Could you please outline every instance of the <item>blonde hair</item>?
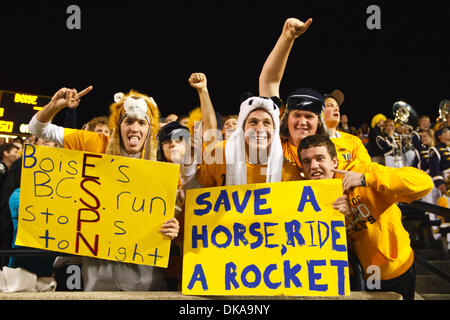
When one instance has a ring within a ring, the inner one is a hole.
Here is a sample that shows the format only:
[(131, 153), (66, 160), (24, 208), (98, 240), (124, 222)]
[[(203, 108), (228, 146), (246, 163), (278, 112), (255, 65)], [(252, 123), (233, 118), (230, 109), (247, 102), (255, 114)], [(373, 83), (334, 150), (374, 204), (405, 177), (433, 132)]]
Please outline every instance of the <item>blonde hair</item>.
[(83, 125), (82, 130), (93, 131), (94, 131), (97, 125), (102, 124), (100, 125), (105, 125), (109, 127), (109, 118), (106, 116), (101, 116), (93, 118), (91, 120)]
[(434, 136), (434, 131), (431, 129), (425, 129), (427, 130), (423, 130), (422, 133), (426, 132), (430, 137), (432, 141), (432, 144), (429, 146), (435, 146), (436, 142), (435, 135)]
[(199, 107), (197, 107), (195, 108), (189, 112), (188, 121), (186, 125), (192, 137), (194, 134), (194, 123), (202, 120), (202, 115), (201, 108)]

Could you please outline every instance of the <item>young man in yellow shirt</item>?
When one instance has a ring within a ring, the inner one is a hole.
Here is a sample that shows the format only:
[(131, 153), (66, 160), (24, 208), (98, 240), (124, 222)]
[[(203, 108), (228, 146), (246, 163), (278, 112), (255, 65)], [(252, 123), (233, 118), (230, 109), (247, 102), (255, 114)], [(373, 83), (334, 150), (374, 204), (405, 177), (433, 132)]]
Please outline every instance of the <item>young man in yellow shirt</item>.
[[(156, 160), (156, 137), (159, 127), (159, 111), (156, 104), (152, 98), (134, 91), (127, 94), (119, 93), (114, 96), (114, 102), (110, 107), (109, 123), (113, 130), (111, 136), (89, 131), (65, 128), (54, 125), (50, 122), (56, 114), (65, 108), (77, 108), (82, 97), (92, 90), (91, 86), (78, 93), (75, 89), (62, 88), (54, 94), (49, 104), (35, 114), (28, 125), (31, 133), (43, 139), (55, 142), (68, 149), (124, 156), (141, 159)], [(132, 264), (93, 258), (83, 257), (82, 273), (85, 291), (132, 291), (165, 290), (166, 284), (161, 269), (143, 265)], [(179, 222), (174, 217), (165, 221), (161, 227), (160, 232), (172, 239), (177, 238), (179, 231)]]
[(343, 178), (343, 191), (350, 201), (348, 210), (339, 210), (346, 211), (346, 224), (349, 246), (356, 254), (365, 272), (365, 278), (370, 277), (367, 273), (369, 266), (376, 266), (380, 269), (381, 291), (393, 291), (402, 294), (404, 299), (414, 299), (415, 284), (414, 253), (410, 245), (409, 235), (402, 225), (401, 212), (396, 203), (401, 202), (410, 202), (420, 199), (431, 191), (433, 187), (433, 183), (429, 175), (422, 171), (412, 167), (394, 168), (385, 167), (376, 163), (360, 163), (356, 161), (347, 167), (349, 171), (337, 170), (338, 162), (335, 146), (328, 137), (317, 135), (304, 138), (298, 147), (298, 153), (305, 175), (306, 179), (320, 179)]

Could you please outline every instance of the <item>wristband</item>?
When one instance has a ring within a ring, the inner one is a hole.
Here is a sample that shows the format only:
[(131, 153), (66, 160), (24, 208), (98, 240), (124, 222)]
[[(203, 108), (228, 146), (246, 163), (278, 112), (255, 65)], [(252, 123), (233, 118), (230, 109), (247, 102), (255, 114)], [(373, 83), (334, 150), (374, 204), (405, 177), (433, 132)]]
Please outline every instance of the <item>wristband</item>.
[(363, 174), (362, 173), (361, 180), (361, 185), (362, 187), (366, 187), (365, 175)]

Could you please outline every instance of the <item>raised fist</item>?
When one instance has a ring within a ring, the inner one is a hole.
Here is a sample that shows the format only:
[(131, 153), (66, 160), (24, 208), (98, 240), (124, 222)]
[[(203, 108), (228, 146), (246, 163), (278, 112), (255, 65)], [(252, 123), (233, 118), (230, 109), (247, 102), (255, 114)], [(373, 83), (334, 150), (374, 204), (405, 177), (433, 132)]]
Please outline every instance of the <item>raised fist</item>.
[(192, 87), (197, 90), (200, 90), (207, 87), (207, 82), (205, 74), (201, 73), (192, 73), (188, 81), (191, 86)]
[(307, 31), (307, 30), (310, 26), (312, 22), (312, 19), (310, 18), (305, 22), (300, 21), (299, 19), (293, 18), (288, 18), (285, 23), (283, 29), (283, 33), (287, 38), (291, 39), (295, 39), (297, 38), (305, 32)]

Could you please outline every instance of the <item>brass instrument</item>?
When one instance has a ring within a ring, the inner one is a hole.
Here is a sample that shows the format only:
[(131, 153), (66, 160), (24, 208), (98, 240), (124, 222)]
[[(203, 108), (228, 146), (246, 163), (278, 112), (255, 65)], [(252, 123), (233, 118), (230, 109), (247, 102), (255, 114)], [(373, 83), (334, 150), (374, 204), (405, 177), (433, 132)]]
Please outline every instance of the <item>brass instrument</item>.
[(393, 104), (393, 105), (392, 109), (394, 117), (394, 122), (413, 127), (417, 125), (418, 117), (418, 116), (416, 112), (412, 106), (403, 101), (398, 101)]
[(412, 149), (412, 132), (414, 127), (417, 126), (418, 121), (418, 117), (417, 113), (412, 106), (407, 103), (403, 101), (398, 101), (393, 104), (392, 110), (394, 117), (394, 122), (402, 125), (407, 131), (397, 135), (398, 144), (394, 144), (394, 162), (396, 167), (403, 167), (407, 163), (405, 155), (405, 151), (408, 151)]
[(439, 117), (438, 119), (442, 121), (446, 121), (446, 117), (450, 112), (450, 100), (444, 99), (446, 100), (442, 100), (439, 105)]

